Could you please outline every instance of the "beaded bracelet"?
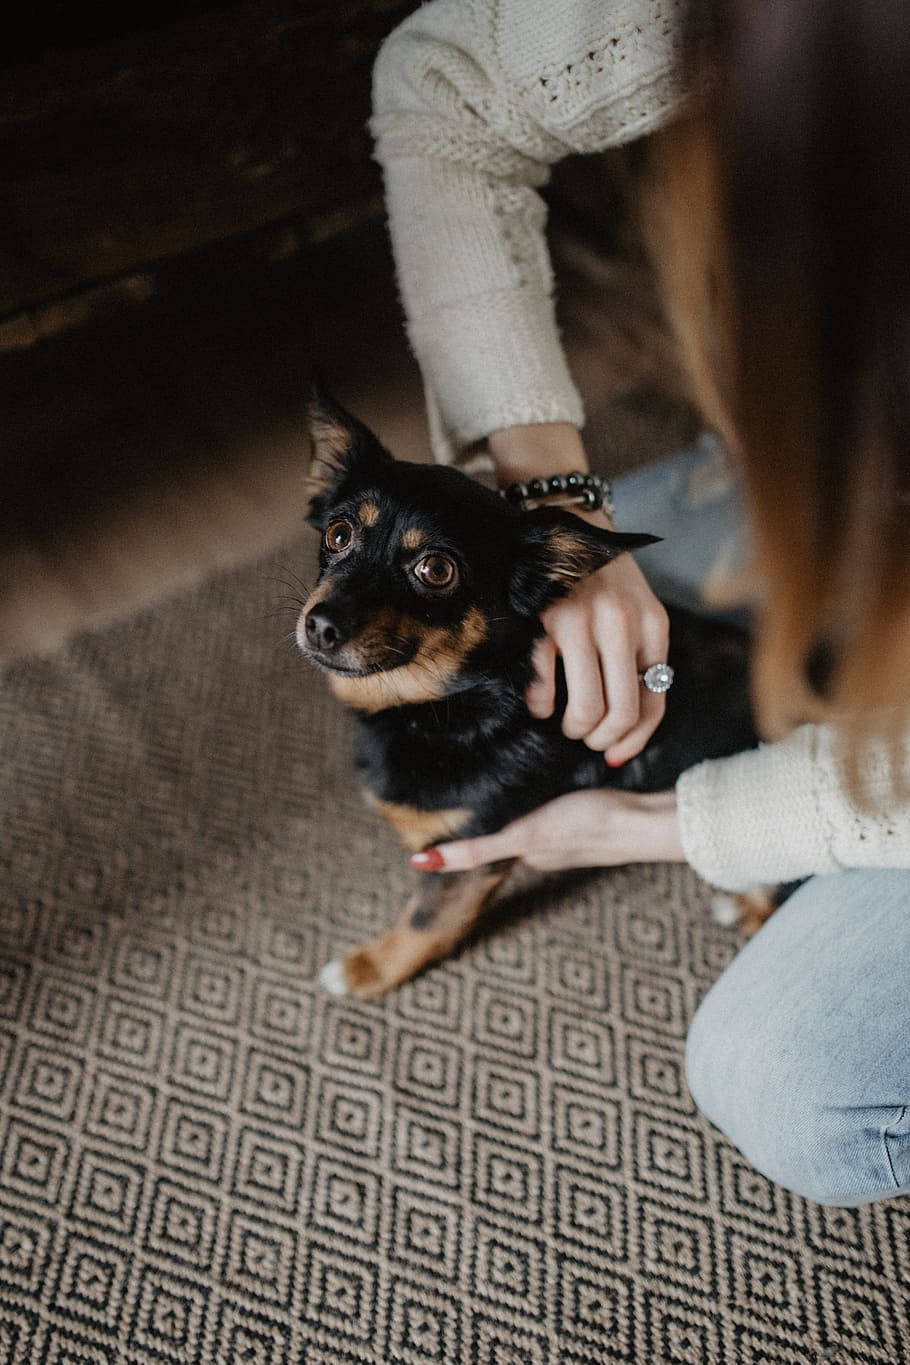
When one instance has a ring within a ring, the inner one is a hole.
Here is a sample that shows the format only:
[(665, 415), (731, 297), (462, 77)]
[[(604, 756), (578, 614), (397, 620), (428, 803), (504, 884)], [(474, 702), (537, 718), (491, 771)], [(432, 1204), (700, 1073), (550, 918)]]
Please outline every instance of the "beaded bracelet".
[(598, 474), (574, 471), (565, 475), (559, 474), (544, 478), (534, 478), (526, 483), (517, 482), (499, 491), (501, 496), (524, 511), (529, 511), (542, 506), (578, 506), (590, 510), (601, 509), (611, 516), (614, 512), (611, 484), (605, 477)]

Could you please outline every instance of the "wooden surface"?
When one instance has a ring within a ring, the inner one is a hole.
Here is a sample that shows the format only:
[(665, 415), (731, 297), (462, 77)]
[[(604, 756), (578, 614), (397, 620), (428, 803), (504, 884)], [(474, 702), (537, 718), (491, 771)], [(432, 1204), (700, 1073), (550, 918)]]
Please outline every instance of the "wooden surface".
[[(414, 0), (348, 0), (340, 9), (320, 0), (224, 0), (204, 14), (53, 52), (11, 71), (0, 95), (0, 221), (0, 657), (52, 648), (78, 630), (124, 615), (220, 568), (257, 557), (300, 531), (304, 508), (304, 408), (311, 367), (317, 364), (338, 394), (404, 458), (428, 457), (420, 379), (407, 348), (366, 122), (375, 49)], [(617, 178), (604, 160), (571, 158), (557, 169), (549, 196), (562, 335), (589, 412), (585, 437), (596, 466), (613, 473), (691, 441), (696, 428), (646, 271), (626, 240)]]
[(380, 180), (366, 127), (372, 64), (380, 41), (415, 4), (409, 0), (248, 0), (136, 33), (47, 53), (5, 72), (0, 103), (0, 318), (167, 258), (289, 218), (305, 239), (317, 240), (379, 211)]

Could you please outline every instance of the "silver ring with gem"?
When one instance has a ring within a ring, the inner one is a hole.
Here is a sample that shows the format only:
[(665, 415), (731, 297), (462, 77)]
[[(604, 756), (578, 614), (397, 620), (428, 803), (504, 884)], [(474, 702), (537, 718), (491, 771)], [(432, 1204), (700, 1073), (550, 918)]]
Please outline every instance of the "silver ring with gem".
[(674, 670), (668, 663), (654, 663), (643, 672), (638, 674), (639, 680), (648, 691), (657, 694), (667, 693), (673, 682), (674, 676)]

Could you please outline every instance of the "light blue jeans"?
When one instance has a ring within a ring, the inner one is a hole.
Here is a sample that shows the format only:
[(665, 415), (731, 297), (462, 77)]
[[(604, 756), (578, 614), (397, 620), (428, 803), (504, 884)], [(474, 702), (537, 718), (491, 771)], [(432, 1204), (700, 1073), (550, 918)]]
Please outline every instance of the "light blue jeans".
[[(760, 1172), (785, 1187), (819, 1203), (848, 1206), (910, 1193), (910, 874), (905, 870), (852, 870), (806, 880), (737, 956), (705, 996), (692, 1021), (687, 1044), (687, 1079), (696, 1104)], [(734, 488), (719, 475), (716, 449), (706, 437), (695, 450), (623, 478), (614, 490), (618, 528), (662, 534), (666, 539), (636, 556), (657, 592), (670, 600), (700, 609), (698, 587), (721, 554), (740, 539), (741, 525)]]

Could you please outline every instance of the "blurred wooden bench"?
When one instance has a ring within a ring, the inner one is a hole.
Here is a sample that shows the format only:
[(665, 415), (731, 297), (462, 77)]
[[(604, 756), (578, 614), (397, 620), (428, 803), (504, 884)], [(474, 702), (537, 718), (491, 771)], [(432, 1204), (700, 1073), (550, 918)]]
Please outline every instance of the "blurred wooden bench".
[(380, 178), (367, 129), (372, 64), (380, 41), (414, 5), (414, 0), (251, 0), (240, 3), (107, 7), (85, 0), (32, 9), (19, 40), (19, 60), (6, 53), (0, 132), (0, 348), (15, 348), (78, 321), (115, 301), (143, 298), (150, 288), (147, 271), (157, 263), (218, 244), (239, 244), (267, 229), (261, 251), (286, 254), (363, 222), (381, 211)]

